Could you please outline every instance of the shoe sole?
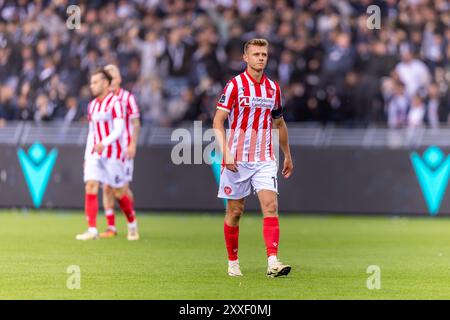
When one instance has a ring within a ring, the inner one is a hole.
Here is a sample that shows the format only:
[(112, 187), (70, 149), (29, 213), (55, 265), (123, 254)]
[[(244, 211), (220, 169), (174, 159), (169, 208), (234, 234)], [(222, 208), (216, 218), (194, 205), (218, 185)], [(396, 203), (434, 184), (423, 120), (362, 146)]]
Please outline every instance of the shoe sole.
[(244, 275), (231, 274), (233, 273), (228, 273), (229, 276), (234, 277), (241, 277)]
[(289, 274), (291, 270), (291, 266), (286, 266), (279, 271), (280, 272), (269, 274), (266, 275), (269, 277), (274, 277), (285, 276)]
[(101, 239), (97, 237), (97, 238), (86, 239), (82, 239), (76, 238), (76, 240), (81, 241), (97, 240)]

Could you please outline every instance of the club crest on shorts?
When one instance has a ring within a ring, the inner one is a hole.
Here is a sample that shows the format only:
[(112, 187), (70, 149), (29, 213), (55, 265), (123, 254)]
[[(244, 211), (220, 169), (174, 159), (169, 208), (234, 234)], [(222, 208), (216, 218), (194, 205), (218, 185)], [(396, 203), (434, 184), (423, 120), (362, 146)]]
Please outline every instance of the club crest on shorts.
[(226, 195), (230, 195), (232, 192), (232, 191), (231, 187), (227, 186), (225, 186), (224, 189), (224, 191)]

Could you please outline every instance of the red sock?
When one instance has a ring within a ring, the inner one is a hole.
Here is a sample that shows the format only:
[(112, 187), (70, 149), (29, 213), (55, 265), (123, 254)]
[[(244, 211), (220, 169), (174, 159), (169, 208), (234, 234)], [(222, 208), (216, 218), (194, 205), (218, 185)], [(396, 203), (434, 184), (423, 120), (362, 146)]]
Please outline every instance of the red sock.
[(134, 198), (128, 195), (129, 198), (133, 208), (134, 208)]
[(85, 197), (85, 212), (89, 227), (96, 227), (96, 219), (98, 211), (98, 202), (97, 195), (95, 194), (86, 194)]
[(115, 217), (114, 210), (112, 209), (106, 209), (105, 212), (105, 214), (107, 222), (108, 228), (115, 228)]
[(225, 222), (224, 224), (224, 233), (226, 246), (228, 254), (228, 258), (230, 261), (234, 261), (238, 259), (238, 246), (239, 230), (239, 226), (235, 227), (228, 226)]
[(130, 223), (134, 222), (135, 218), (135, 212), (133, 206), (133, 204), (131, 200), (128, 196), (129, 195), (123, 195), (123, 197), (118, 201), (121, 209), (124, 213), (126, 216), (128, 223)]
[(279, 242), (279, 221), (278, 217), (267, 217), (263, 219), (263, 232), (264, 240), (266, 245), (267, 255), (268, 257), (272, 255), (277, 255)]

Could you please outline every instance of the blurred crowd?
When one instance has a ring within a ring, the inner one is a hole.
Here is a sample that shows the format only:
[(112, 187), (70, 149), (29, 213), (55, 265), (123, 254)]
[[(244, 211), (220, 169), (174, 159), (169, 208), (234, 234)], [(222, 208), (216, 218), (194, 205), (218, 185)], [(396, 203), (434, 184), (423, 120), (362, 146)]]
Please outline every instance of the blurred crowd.
[[(144, 124), (170, 126), (185, 121), (199, 120), (210, 121), (215, 111), (215, 105), (225, 83), (246, 68), (242, 60), (243, 44), (251, 38), (266, 38), (271, 44), (267, 75), (281, 84), (286, 121), (313, 121), (323, 123), (333, 122), (347, 126), (365, 126), (372, 123), (398, 127), (440, 126), (448, 122), (450, 106), (449, 89), (450, 75), (450, 3), (445, 0), (388, 0), (384, 1), (362, 0), (197, 0), (154, 0), (80, 1), (58, 0), (48, 1), (0, 0), (0, 120), (59, 121), (66, 123), (85, 120), (87, 102), (91, 99), (88, 83), (89, 73), (100, 66), (113, 62), (120, 67), (124, 87), (136, 95)], [(369, 29), (367, 7), (377, 5), (380, 9), (380, 29)], [(79, 27), (73, 29), (74, 16), (70, 17), (66, 9), (71, 5), (79, 5), (81, 16)]]

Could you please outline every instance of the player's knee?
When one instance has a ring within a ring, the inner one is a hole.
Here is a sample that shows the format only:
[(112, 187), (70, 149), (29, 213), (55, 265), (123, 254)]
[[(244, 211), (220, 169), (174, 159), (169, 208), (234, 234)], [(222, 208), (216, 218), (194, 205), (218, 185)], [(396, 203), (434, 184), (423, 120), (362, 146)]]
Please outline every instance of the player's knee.
[(124, 188), (115, 188), (114, 190), (113, 188), (113, 193), (115, 198), (117, 199), (121, 199), (125, 194), (125, 192)]
[(231, 218), (235, 219), (239, 219), (240, 217), (243, 213), (244, 208), (243, 205), (232, 205), (234, 206), (229, 206), (227, 209), (227, 213)]
[(262, 210), (265, 216), (276, 216), (277, 214), (278, 209), (277, 206), (277, 200), (275, 199), (271, 200), (269, 200), (264, 203), (263, 202), (263, 206)]
[(128, 197), (132, 200), (134, 200), (134, 195), (132, 191), (128, 186), (126, 190)]
[(94, 181), (87, 181), (85, 185), (85, 190), (86, 194), (97, 194), (98, 192), (98, 182)]
[(103, 185), (103, 190), (104, 194), (113, 196), (113, 188), (108, 185)]

